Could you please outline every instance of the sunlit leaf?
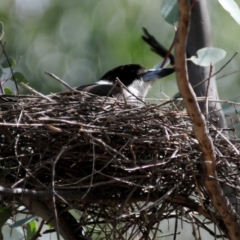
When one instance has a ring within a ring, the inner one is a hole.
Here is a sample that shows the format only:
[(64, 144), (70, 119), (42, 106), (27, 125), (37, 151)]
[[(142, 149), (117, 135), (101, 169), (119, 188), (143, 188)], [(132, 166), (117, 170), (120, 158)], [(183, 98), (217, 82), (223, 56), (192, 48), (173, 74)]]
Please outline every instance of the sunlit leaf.
[(20, 220), (13, 223), (14, 224), (9, 224), (10, 229), (11, 228), (14, 228), (19, 227), (32, 221), (33, 220), (34, 220), (38, 217), (36, 216), (33, 216), (23, 219)]
[(218, 0), (219, 2), (226, 11), (230, 13), (230, 14), (239, 25), (240, 23), (240, 10), (238, 4), (233, 0)]
[(207, 48), (203, 48), (197, 51), (197, 55), (195, 56), (193, 56), (189, 59), (197, 65), (205, 67), (209, 66), (218, 62), (221, 60), (225, 57), (226, 53), (224, 50), (216, 48), (210, 47), (209, 48), (205, 47)]
[(27, 240), (31, 240), (35, 235), (37, 231), (37, 225), (35, 221), (33, 220), (27, 224)]
[(16, 80), (18, 84), (22, 82), (24, 83), (28, 83), (28, 81), (23, 74), (19, 72), (15, 72), (12, 77), (11, 79), (14, 80)]
[(165, 21), (172, 25), (174, 25), (178, 20), (178, 1), (176, 0), (163, 0), (162, 4), (160, 8), (160, 12)]
[(5, 59), (2, 64), (2, 68), (8, 68), (12, 67), (16, 65), (16, 61), (14, 59), (10, 58), (7, 59), (9, 60)]
[(8, 95), (11, 95), (12, 94), (12, 90), (9, 88), (4, 88), (4, 93)]

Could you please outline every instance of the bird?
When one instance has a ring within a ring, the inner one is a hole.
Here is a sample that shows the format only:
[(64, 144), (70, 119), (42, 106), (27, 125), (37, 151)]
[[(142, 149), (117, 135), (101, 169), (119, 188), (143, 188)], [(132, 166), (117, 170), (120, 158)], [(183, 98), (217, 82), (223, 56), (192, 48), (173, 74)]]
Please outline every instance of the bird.
[[(147, 69), (139, 64), (127, 64), (116, 67), (109, 71), (104, 74), (99, 80), (92, 84), (85, 85), (75, 88), (75, 90), (80, 91), (87, 92), (96, 95), (100, 96), (104, 96), (116, 98), (120, 100), (125, 100), (129, 103), (137, 103), (144, 102), (146, 96), (149, 90), (156, 80), (160, 79), (173, 73), (176, 70), (173, 68), (161, 68)], [(71, 91), (66, 91), (48, 95), (48, 96), (53, 97), (57, 95), (62, 95), (69, 94)], [(6, 98), (2, 97), (3, 102), (10, 101), (14, 101), (10, 98)]]
[[(149, 90), (156, 80), (172, 74), (176, 70), (173, 68), (167, 68), (147, 69), (139, 64), (127, 64), (116, 67), (109, 71), (104, 74), (99, 80), (92, 84), (86, 85), (81, 86), (76, 88), (76, 90), (81, 91), (87, 92), (95, 95), (113, 97), (119, 99), (124, 99), (128, 102), (133, 102), (138, 99), (144, 100)], [(117, 84), (116, 80), (120, 81), (121, 84)]]

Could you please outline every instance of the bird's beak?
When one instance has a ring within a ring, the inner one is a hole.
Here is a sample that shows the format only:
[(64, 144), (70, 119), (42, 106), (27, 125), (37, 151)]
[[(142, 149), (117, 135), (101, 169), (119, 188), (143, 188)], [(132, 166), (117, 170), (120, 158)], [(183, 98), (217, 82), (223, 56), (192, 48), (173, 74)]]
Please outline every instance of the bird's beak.
[(150, 69), (146, 72), (141, 75), (142, 79), (146, 82), (159, 79), (171, 74), (176, 71), (175, 70), (174, 68), (162, 68), (164, 69), (158, 68), (160, 69)]

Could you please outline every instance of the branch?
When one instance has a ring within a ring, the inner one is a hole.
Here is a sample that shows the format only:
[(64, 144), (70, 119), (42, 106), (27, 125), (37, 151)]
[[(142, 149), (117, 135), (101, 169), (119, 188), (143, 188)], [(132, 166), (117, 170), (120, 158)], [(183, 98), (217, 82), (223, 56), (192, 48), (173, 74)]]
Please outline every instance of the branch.
[[(239, 218), (233, 208), (230, 204), (227, 198), (224, 196), (218, 181), (216, 180), (217, 178), (215, 169), (216, 165), (216, 160), (215, 156), (214, 149), (211, 139), (208, 135), (208, 131), (204, 117), (197, 103), (196, 97), (188, 79), (187, 70), (185, 59), (185, 53), (189, 24), (189, 0), (178, 0), (180, 13), (179, 18), (179, 27), (178, 29), (175, 47), (176, 73), (178, 86), (186, 105), (188, 113), (193, 123), (194, 127), (194, 132), (197, 139), (199, 143), (199, 146), (203, 154), (203, 160), (205, 164), (204, 172), (206, 176), (204, 182), (206, 189), (213, 204), (215, 208), (218, 212), (224, 222), (225, 227), (228, 235), (230, 239), (235, 240), (239, 239), (240, 235), (240, 223)], [(210, 160), (211, 164), (208, 164)]]

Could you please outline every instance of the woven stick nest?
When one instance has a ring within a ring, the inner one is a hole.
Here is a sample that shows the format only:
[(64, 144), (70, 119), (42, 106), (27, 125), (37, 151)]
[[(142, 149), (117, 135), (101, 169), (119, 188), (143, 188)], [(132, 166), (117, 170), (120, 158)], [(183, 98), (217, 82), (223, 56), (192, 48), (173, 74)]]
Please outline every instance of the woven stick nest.
[[(172, 102), (166, 102), (159, 105), (150, 105), (139, 106), (115, 99), (98, 97), (81, 92), (71, 92), (65, 95), (53, 95), (49, 98), (33, 97), (16, 97), (15, 101), (7, 101), (1, 105), (0, 124), (1, 137), (0, 141), (1, 175), (1, 183), (5, 188), (5, 196), (9, 191), (12, 195), (20, 197), (24, 196), (41, 199), (54, 199), (59, 206), (75, 209), (81, 215), (78, 222), (81, 226), (88, 227), (87, 237), (97, 239), (139, 239), (145, 236), (155, 237), (162, 234), (159, 225), (162, 220), (174, 217), (193, 222), (216, 236), (199, 218), (192, 216), (193, 211), (215, 223), (221, 224), (221, 220), (211, 204), (201, 180), (207, 177), (202, 174), (202, 164), (201, 153), (193, 133), (192, 125), (186, 113), (178, 110)], [(234, 191), (230, 191), (231, 197), (237, 197), (235, 185), (239, 171), (239, 145), (232, 140), (226, 138), (220, 130), (209, 124), (209, 132), (212, 136), (217, 157), (217, 169), (220, 182)]]

